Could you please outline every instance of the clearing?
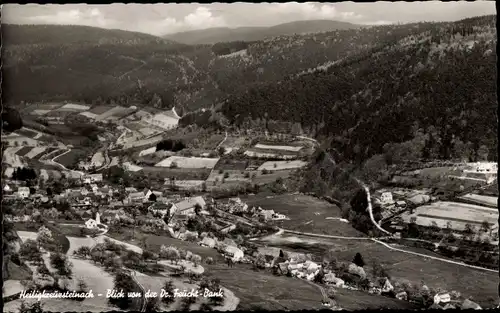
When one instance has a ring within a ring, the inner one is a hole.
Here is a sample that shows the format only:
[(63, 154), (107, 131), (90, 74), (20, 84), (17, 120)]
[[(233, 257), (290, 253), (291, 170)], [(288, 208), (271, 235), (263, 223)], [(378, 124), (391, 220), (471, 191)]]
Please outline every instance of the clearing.
[(241, 199), (250, 206), (260, 207), (266, 210), (273, 210), (277, 213), (286, 215), (290, 220), (275, 221), (276, 225), (285, 229), (304, 232), (329, 235), (353, 237), (363, 237), (364, 235), (353, 228), (350, 224), (338, 220), (326, 219), (329, 217), (341, 217), (341, 211), (337, 206), (311, 196), (300, 194), (288, 194), (272, 196), (259, 195), (251, 196)]
[(276, 170), (295, 169), (300, 168), (305, 166), (307, 163), (303, 161), (297, 160), (293, 161), (270, 161), (266, 162), (259, 167), (258, 170), (265, 170), (263, 169), (270, 170)]
[(489, 196), (474, 194), (467, 194), (459, 198), (466, 200), (489, 206), (496, 207), (497, 207), (498, 201), (498, 197)]
[(466, 224), (476, 225), (476, 227), (480, 227), (483, 221), (487, 221), (489, 224), (496, 225), (498, 224), (498, 210), (481, 206), (455, 202), (442, 202), (438, 202), (418, 207), (412, 215), (405, 214), (401, 217), (408, 223), (412, 217), (416, 217), (416, 224), (424, 226), (430, 226), (434, 221), (440, 228), (446, 228), (448, 222), (451, 222), (451, 228), (459, 230), (464, 230)]
[(293, 152), (297, 152), (303, 148), (302, 146), (295, 146), (277, 145), (271, 145), (261, 144), (257, 144), (253, 147), (260, 149), (277, 150), (289, 151)]
[(174, 163), (180, 168), (212, 168), (216, 165), (220, 158), (207, 158), (191, 157), (171, 156), (160, 162), (154, 166), (161, 167), (171, 167), (171, 164)]

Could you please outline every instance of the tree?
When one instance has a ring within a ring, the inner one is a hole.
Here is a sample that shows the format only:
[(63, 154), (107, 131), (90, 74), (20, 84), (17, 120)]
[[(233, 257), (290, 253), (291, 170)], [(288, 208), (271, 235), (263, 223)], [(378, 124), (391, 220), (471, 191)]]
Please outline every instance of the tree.
[(162, 245), (160, 251), (160, 257), (164, 258), (171, 261), (172, 262), (176, 262), (179, 260), (180, 256), (179, 251), (174, 247), (166, 247)]
[(224, 155), (226, 150), (225, 147), (221, 146), (218, 148), (218, 152), (219, 156), (223, 156)]
[(20, 306), (19, 308), (19, 312), (22, 313), (41, 313), (45, 312), (43, 310), (42, 304), (40, 301), (36, 301), (30, 304), (26, 304), (26, 302), (24, 301), (22, 301)]
[(9, 107), (4, 107), (2, 111), (1, 118), (2, 116), (2, 128), (4, 131), (11, 132), (22, 128), (23, 126), (23, 122), (19, 113), (16, 109)]
[(72, 270), (73, 264), (68, 260), (67, 256), (61, 253), (51, 253), (50, 256), (50, 262), (53, 268), (54, 267), (57, 271), (58, 275), (63, 276), (70, 278), (72, 275)]
[(165, 281), (163, 288), (168, 295), (169, 296), (162, 297), (162, 302), (166, 304), (167, 305), (173, 303), (175, 299), (173, 295), (174, 295), (174, 290), (175, 288), (172, 281), (168, 280), (170, 281)]
[(73, 252), (74, 255), (86, 258), (87, 257), (91, 255), (91, 251), (90, 247), (86, 246), (82, 246)]
[(356, 253), (355, 258), (354, 256), (353, 262), (354, 264), (360, 267), (363, 267), (365, 264), (364, 260), (363, 259), (363, 258), (360, 253)]
[[(39, 265), (38, 264), (37, 270), (38, 274), (42, 275), (43, 276), (49, 275), (51, 274), (46, 265), (45, 262), (44, 262)], [(42, 260), (43, 262), (43, 259)]]
[(196, 268), (202, 261), (202, 260), (201, 256), (194, 254), (191, 258), (191, 260), (194, 264)]
[(133, 301), (133, 298), (129, 297), (128, 294), (130, 292), (136, 292), (136, 286), (134, 280), (124, 272), (120, 271), (115, 274), (114, 281), (114, 289), (118, 291), (122, 289), (124, 293), (124, 297), (110, 297), (108, 300), (110, 304), (115, 306), (123, 310), (131, 309)]
[(470, 234), (469, 235), (474, 233), (474, 228), (471, 224), (467, 223), (466, 225), (465, 223), (465, 227), (464, 231), (466, 234)]
[(19, 255), (24, 259), (34, 262), (38, 262), (42, 259), (42, 255), (38, 247), (38, 245), (36, 241), (29, 239), (28, 238), (21, 246), (19, 251)]
[(146, 312), (159, 312), (160, 310), (160, 300), (159, 296), (155, 297), (146, 298)]
[(47, 248), (53, 246), (55, 242), (54, 238), (52, 236), (52, 232), (46, 227), (45, 226), (41, 226), (38, 231), (37, 236), (37, 242), (40, 248), (41, 247)]
[(192, 304), (194, 304), (196, 302), (196, 298), (194, 297), (184, 297), (186, 298), (182, 298), (181, 303), (181, 311), (189, 311)]
[(79, 278), (77, 282), (77, 287), (76, 291), (79, 293), (84, 293), (88, 292), (88, 286), (84, 279), (83, 278)]
[(488, 232), (490, 229), (491, 228), (490, 225), (487, 221), (483, 221), (481, 224), (481, 231), (486, 232)]
[(486, 161), (488, 160), (489, 150), (487, 146), (483, 145), (481, 145), (477, 151), (478, 161)]
[(176, 162), (174, 160), (172, 163), (171, 161), (170, 168), (173, 169), (178, 168), (178, 166)]

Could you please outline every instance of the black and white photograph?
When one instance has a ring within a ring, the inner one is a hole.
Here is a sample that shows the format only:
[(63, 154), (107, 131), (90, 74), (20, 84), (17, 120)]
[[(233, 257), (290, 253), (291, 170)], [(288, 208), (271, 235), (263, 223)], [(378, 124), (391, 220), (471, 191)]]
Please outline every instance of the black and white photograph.
[(1, 19), (2, 278), (3, 313), (82, 312), (247, 311), (499, 309), (499, 267), (497, 41), (496, 1), (396, 2), (167, 3), (157, 4), (2, 4)]

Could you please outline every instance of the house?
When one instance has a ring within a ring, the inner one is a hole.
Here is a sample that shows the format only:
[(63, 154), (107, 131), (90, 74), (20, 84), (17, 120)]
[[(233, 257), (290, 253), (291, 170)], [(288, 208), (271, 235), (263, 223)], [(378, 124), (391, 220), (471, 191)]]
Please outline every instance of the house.
[(235, 262), (241, 261), (243, 259), (244, 255), (243, 251), (240, 249), (234, 246), (230, 246), (228, 245), (226, 246), (225, 246), (223, 251), (225, 255), (229, 257)]
[(159, 202), (155, 202), (154, 204), (148, 207), (148, 211), (154, 213), (159, 213), (162, 215), (162, 219), (168, 212), (170, 218), (172, 215), (176, 212), (172, 209), (174, 206), (174, 205), (170, 203), (167, 204)]
[(103, 177), (102, 173), (99, 174), (92, 174), (84, 176), (82, 176), (84, 185), (85, 184), (89, 184), (98, 182), (102, 182), (103, 181)]
[(265, 220), (269, 220), (272, 219), (274, 214), (275, 214), (274, 210), (261, 210), (263, 211), (259, 212), (259, 216), (265, 217), (264, 218)]
[(437, 293), (434, 297), (434, 304), (449, 303), (451, 300), (450, 294), (445, 292), (440, 292), (442, 293)]
[(288, 218), (283, 214), (274, 213), (272, 217), (273, 220), (284, 220)]
[(381, 196), (380, 201), (382, 205), (386, 205), (393, 204), (394, 202), (393, 197), (391, 192), (383, 192)]
[(135, 188), (133, 187), (126, 187), (125, 190), (126, 193), (135, 193), (139, 191)]
[(194, 214), (195, 212), (195, 206), (198, 205), (202, 208), (200, 209), (205, 209), (206, 205), (206, 203), (202, 196), (198, 196), (196, 197), (189, 198), (175, 204), (174, 203), (175, 208), (174, 209), (177, 214), (182, 215), (187, 215)]
[(162, 192), (156, 191), (148, 190), (145, 192), (145, 196), (144, 196), (146, 201), (149, 201), (151, 195), (154, 194), (156, 196), (156, 200), (159, 196), (160, 197), (163, 195)]
[(9, 193), (13, 191), (12, 190), (10, 186), (6, 184), (3, 189), (4, 194), (5, 193)]
[(28, 198), (30, 194), (30, 190), (29, 187), (19, 187), (17, 193), (20, 198)]
[(216, 240), (212, 238), (206, 237), (200, 242), (201, 247), (202, 246), (208, 247), (210, 248), (214, 248), (216, 244)]

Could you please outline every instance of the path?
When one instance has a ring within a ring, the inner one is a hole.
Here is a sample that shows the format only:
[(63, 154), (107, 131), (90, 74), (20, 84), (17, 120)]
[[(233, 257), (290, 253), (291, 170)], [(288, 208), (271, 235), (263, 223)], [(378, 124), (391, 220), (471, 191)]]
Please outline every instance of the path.
[(139, 287), (141, 289), (142, 299), (142, 303), (140, 312), (145, 312), (146, 310), (147, 301), (146, 298), (146, 291), (145, 289), (136, 278), (136, 274), (137, 275), (135, 270), (132, 270), (130, 276)]
[(216, 146), (215, 150), (217, 150), (227, 139), (228, 135), (227, 131), (225, 131), (225, 138)]
[(69, 148), (68, 150), (64, 152), (61, 154), (57, 155), (51, 159), (49, 160), (43, 161), (44, 163), (56, 166), (58, 166), (64, 170), (67, 171), (77, 173), (81, 176), (83, 176), (86, 174), (83, 172), (79, 171), (71, 170), (67, 168), (64, 165), (54, 160), (72, 151)]
[(122, 79), (124, 76), (136, 71), (143, 67), (147, 64), (145, 61), (130, 57), (126, 56), (123, 56), (123, 58), (125, 58), (140, 62), (142, 63), (141, 65), (117, 77), (118, 79)]

